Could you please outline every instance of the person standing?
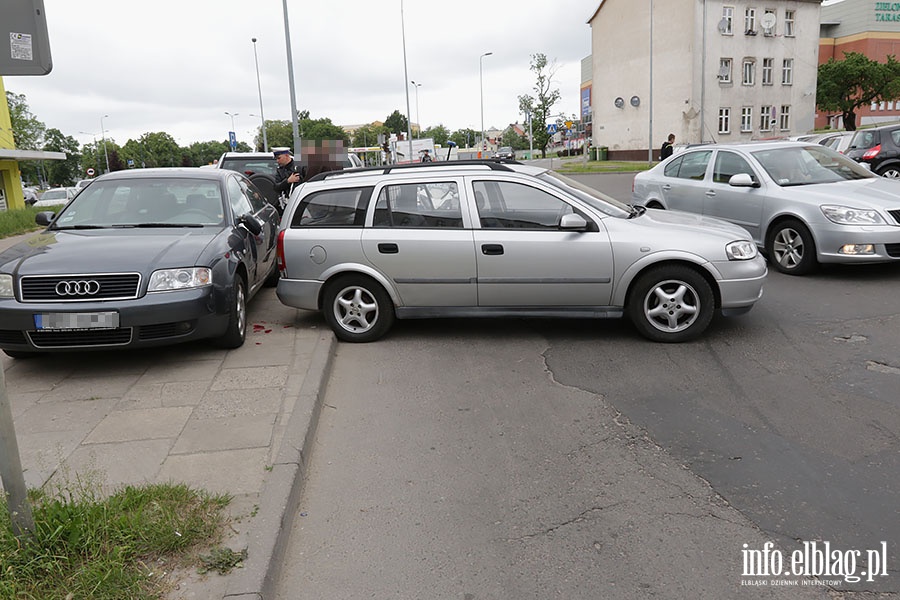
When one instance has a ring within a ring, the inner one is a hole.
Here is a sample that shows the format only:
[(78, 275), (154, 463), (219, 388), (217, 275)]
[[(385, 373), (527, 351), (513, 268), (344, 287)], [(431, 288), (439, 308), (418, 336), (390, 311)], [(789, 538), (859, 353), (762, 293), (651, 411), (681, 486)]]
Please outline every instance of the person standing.
[(659, 161), (663, 161), (664, 160), (673, 154), (673, 147), (675, 140), (675, 133), (670, 133), (666, 141), (662, 144)]
[(276, 192), (289, 198), (295, 184), (299, 184), (303, 178), (302, 166), (294, 160), (289, 148), (283, 147), (273, 148), (273, 153), (278, 166), (276, 170), (274, 188)]
[(431, 157), (428, 149), (424, 149), (423, 151), (423, 155), (420, 161), (424, 163), (429, 162), (433, 162), (433, 158)]

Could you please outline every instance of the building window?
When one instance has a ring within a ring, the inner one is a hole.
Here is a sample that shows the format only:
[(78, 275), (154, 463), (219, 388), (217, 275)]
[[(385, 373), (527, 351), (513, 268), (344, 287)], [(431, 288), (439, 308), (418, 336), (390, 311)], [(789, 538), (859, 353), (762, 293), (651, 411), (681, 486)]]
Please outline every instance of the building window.
[(750, 86), (754, 85), (755, 81), (755, 59), (744, 59), (743, 63), (742, 72), (742, 84), (745, 85)]
[(793, 10), (785, 10), (784, 33), (784, 37), (794, 37), (794, 33), (795, 11)]
[(720, 58), (720, 64), (718, 76), (719, 82), (729, 84), (732, 82), (732, 58)]
[(894, 110), (894, 101), (888, 101), (887, 106), (887, 110), (892, 111)]
[(730, 108), (726, 107), (719, 108), (718, 121), (718, 133), (722, 134), (726, 134), (730, 133)]
[(762, 85), (773, 85), (773, 78), (774, 58), (764, 58), (762, 64)]
[(771, 132), (774, 121), (774, 113), (773, 106), (769, 105), (765, 105), (761, 107), (760, 116), (760, 132)]
[(781, 131), (790, 131), (790, 105), (782, 105), (781, 107), (780, 118), (779, 123)]
[(769, 8), (765, 9), (763, 19), (761, 23), (763, 27), (763, 32), (765, 36), (771, 36), (775, 35), (775, 24), (777, 20), (776, 11), (775, 9)]
[(879, 111), (884, 111), (885, 109), (885, 102), (883, 101), (882, 100), (879, 104)]
[(792, 85), (793, 59), (783, 59), (782, 84), (784, 85)]
[(746, 107), (742, 107), (741, 116), (741, 132), (752, 132), (752, 115), (753, 111), (752, 107), (744, 106)]
[(877, 102), (872, 102), (870, 108), (871, 111), (873, 112), (877, 110)]
[(756, 8), (746, 8), (745, 11), (744, 29), (746, 34), (751, 35), (756, 35)]
[(723, 35), (733, 35), (734, 6), (723, 6), (723, 16), (718, 28)]

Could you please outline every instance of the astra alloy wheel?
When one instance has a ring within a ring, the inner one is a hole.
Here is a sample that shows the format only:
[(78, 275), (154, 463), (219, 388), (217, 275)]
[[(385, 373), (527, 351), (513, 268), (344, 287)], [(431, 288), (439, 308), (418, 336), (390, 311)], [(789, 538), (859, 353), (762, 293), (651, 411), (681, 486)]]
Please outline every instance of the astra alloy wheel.
[(815, 245), (811, 234), (804, 224), (794, 219), (790, 219), (780, 222), (771, 228), (766, 240), (766, 250), (770, 264), (777, 270), (785, 274), (802, 275), (809, 273), (816, 267), (816, 254)]
[(682, 342), (696, 338), (707, 328), (713, 316), (715, 306), (714, 295), (709, 283), (696, 271), (689, 267), (676, 265), (656, 267), (640, 276), (632, 287), (627, 308), (630, 318), (640, 333), (650, 340), (660, 342)]
[(344, 275), (328, 284), (323, 296), (323, 307), (326, 320), (338, 338), (348, 342), (367, 342), (374, 341), (382, 337), (392, 325), (395, 317), (391, 300), (386, 291), (376, 282), (368, 277), (360, 275)]

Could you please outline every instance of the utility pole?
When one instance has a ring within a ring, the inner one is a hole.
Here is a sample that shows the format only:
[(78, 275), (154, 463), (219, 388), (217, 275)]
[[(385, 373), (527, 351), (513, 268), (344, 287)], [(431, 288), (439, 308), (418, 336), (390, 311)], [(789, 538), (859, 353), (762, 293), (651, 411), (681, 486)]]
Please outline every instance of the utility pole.
[(13, 422), (11, 408), (6, 390), (4, 369), (0, 368), (0, 479), (7, 496), (7, 503), (14, 534), (19, 537), (34, 530), (34, 523), (31, 508), (27, 498), (27, 494)]

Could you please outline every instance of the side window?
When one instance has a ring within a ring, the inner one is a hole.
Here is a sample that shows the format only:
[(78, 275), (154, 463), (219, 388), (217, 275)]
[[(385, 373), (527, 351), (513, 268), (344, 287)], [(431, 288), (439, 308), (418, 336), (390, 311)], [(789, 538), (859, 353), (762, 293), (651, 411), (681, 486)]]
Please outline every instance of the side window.
[(360, 227), (364, 225), (366, 211), (372, 191), (371, 187), (363, 188), (347, 188), (330, 190), (314, 193), (304, 197), (293, 214), (291, 227)]
[(686, 179), (703, 180), (707, 166), (713, 151), (699, 151), (686, 154), (683, 159), (677, 177)]
[(683, 158), (684, 157), (680, 157), (672, 160), (664, 169), (664, 175), (668, 177), (677, 177)]
[(563, 215), (575, 212), (572, 206), (547, 192), (527, 185), (509, 182), (488, 182), (476, 181), (473, 185), (476, 205), (482, 229), (533, 229), (542, 230), (551, 229), (556, 230)]
[(245, 194), (249, 200), (253, 211), (257, 212), (261, 210), (266, 206), (267, 202), (265, 198), (261, 194), (252, 183), (245, 179), (240, 179), (240, 184)]
[(379, 194), (376, 202), (373, 227), (412, 228), (450, 228), (459, 229), (463, 227), (458, 186), (455, 182), (428, 182), (385, 186)]
[(235, 218), (246, 213), (254, 212), (251, 204), (244, 192), (244, 190), (235, 177), (232, 176), (228, 178), (226, 187), (229, 201)]
[(715, 159), (713, 178), (714, 182), (727, 184), (732, 176), (739, 173), (745, 173), (755, 178), (754, 173), (749, 164), (744, 158), (739, 155), (732, 152), (719, 151)]
[(894, 145), (900, 147), (900, 129), (898, 129), (891, 132), (892, 142), (893, 140)]

